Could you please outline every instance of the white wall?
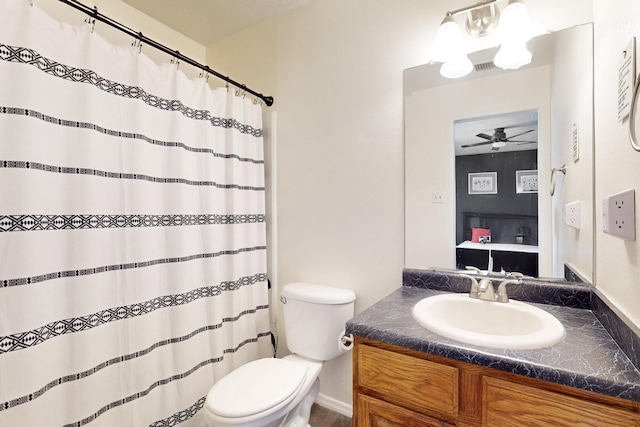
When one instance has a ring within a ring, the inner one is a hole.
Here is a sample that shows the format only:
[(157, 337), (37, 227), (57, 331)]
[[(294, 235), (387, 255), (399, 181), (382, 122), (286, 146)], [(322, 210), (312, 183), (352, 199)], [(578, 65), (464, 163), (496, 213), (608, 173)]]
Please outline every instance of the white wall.
[[(96, 6), (99, 12), (137, 32), (142, 32), (144, 36), (148, 37), (199, 62), (204, 64), (206, 59), (206, 48), (135, 9), (119, 0), (89, 0), (81, 2), (92, 8)], [(56, 0), (33, 0), (34, 5), (42, 9), (59, 21), (76, 25), (81, 25), (88, 16), (81, 12)], [(134, 40), (127, 35), (110, 27), (106, 24), (97, 21), (94, 28), (95, 32), (114, 44), (130, 48)], [(142, 46), (142, 53), (148, 56), (157, 63), (166, 63), (172, 60), (170, 56), (148, 46)], [(184, 63), (180, 68), (190, 77), (196, 77), (200, 71)]]
[[(544, 66), (508, 73), (415, 91), (405, 98), (405, 169), (406, 207), (405, 266), (412, 268), (439, 267), (455, 268), (455, 157), (453, 143), (453, 123), (458, 120), (529, 110), (538, 110), (538, 171), (550, 171), (550, 85), (550, 66)], [(540, 275), (551, 276), (551, 257), (544, 254), (551, 254), (551, 223), (539, 221)], [(550, 212), (549, 182), (543, 179), (539, 183), (539, 209), (541, 213)], [(432, 192), (442, 192), (444, 203), (431, 203)], [(534, 86), (528, 82), (537, 82)], [(550, 216), (542, 214), (541, 218)]]
[[(594, 202), (593, 191), (593, 128), (592, 116), (593, 112), (592, 44), (584, 42), (591, 37), (591, 27), (583, 25), (569, 31), (555, 32), (556, 39), (552, 74), (551, 108), (553, 149), (551, 167), (558, 168), (565, 164), (567, 174), (556, 173), (556, 190), (553, 198), (552, 215), (552, 233), (556, 238), (554, 249), (554, 263), (552, 277), (564, 277), (564, 263), (568, 264), (586, 280), (593, 282), (593, 266), (594, 234), (593, 211)], [(567, 227), (564, 223), (566, 203), (580, 201), (580, 229)], [(572, 147), (573, 123), (578, 123), (579, 143), (579, 159), (574, 162)], [(539, 178), (546, 182), (549, 181), (549, 168), (543, 170)]]
[[(403, 152), (402, 117), (402, 69), (425, 62), (427, 51), (421, 48), (427, 31), (423, 21), (430, 18), (422, 1), (404, 1), (401, 7), (394, 1), (324, 0), (312, 2), (283, 16), (240, 33), (210, 47), (208, 53), (211, 62), (260, 90), (274, 95), (278, 121), (277, 126), (278, 286), (295, 281), (305, 281), (353, 289), (358, 297), (356, 308), (359, 312), (400, 286), (403, 263)], [(326, 364), (321, 375), (321, 393), (347, 405), (351, 403), (351, 363), (350, 354)], [(280, 353), (285, 352), (283, 334), (280, 330)]]
[[(463, 0), (312, 0), (309, 4), (220, 41), (207, 49), (207, 57), (211, 66), (260, 91), (274, 96), (277, 125), (278, 285), (301, 280), (349, 288), (358, 294), (357, 311), (361, 311), (400, 285), (404, 242), (403, 206), (404, 174), (402, 70), (427, 62), (438, 26), (446, 11), (470, 4)], [(558, 29), (593, 21), (592, 0), (553, 1), (549, 0), (527, 0), (530, 16), (544, 28)], [(323, 394), (347, 404), (351, 403), (351, 379), (349, 356), (327, 364), (321, 377)], [(628, 9), (637, 10), (634, 0), (623, 0), (628, 7), (609, 12), (606, 0), (597, 0), (597, 16), (615, 14), (617, 18), (631, 20)], [(630, 280), (631, 273), (621, 273), (608, 278), (607, 292), (623, 301), (627, 292), (617, 295), (618, 289), (626, 289), (628, 285), (618, 283), (618, 278)], [(632, 313), (640, 310), (635, 290), (635, 305), (625, 304), (625, 310)], [(623, 259), (628, 259), (627, 249), (622, 249)], [(634, 248), (632, 255), (637, 266), (637, 252)], [(615, 20), (606, 27), (615, 28)], [(632, 186), (631, 171), (627, 183)]]
[(617, 103), (618, 69), (622, 52), (626, 47), (632, 36), (640, 37), (640, 3), (636, 0), (620, 0), (615, 2), (614, 8), (609, 0), (594, 0), (595, 31), (595, 95), (596, 185), (596, 281), (598, 288), (621, 310), (629, 316), (636, 325), (640, 326), (640, 235), (636, 226), (636, 242), (627, 241), (602, 233), (602, 211), (601, 202), (604, 197), (631, 188), (636, 190), (636, 210), (640, 205), (637, 201), (640, 189), (640, 153), (633, 150), (629, 143), (627, 122), (619, 123), (617, 119)]
[[(278, 210), (279, 283), (303, 280), (350, 288), (358, 294), (358, 312), (399, 286), (403, 259), (403, 196), (402, 70), (426, 62), (443, 12), (467, 5), (469, 1), (423, 0), (316, 0), (279, 18), (272, 19), (206, 49), (118, 0), (97, 0), (86, 4), (97, 5), (101, 12), (146, 35), (203, 63), (206, 56), (210, 65), (257, 90), (275, 96), (278, 121)], [(640, 241), (626, 242), (601, 232), (601, 198), (630, 187), (640, 191), (640, 154), (629, 147), (626, 126), (617, 122), (617, 68), (620, 54), (632, 35), (640, 36), (640, 3), (636, 0), (618, 0), (613, 8), (610, 0), (592, 0), (574, 1), (526, 0), (532, 18), (542, 21), (545, 28), (558, 29), (594, 20), (595, 24), (596, 254), (596, 286), (640, 326)], [(324, 367), (322, 393), (350, 404), (351, 377), (348, 356)], [(54, 0), (35, 0), (35, 4), (63, 21), (81, 23), (85, 16)], [(95, 29), (110, 40), (127, 45), (132, 41), (98, 23)], [(160, 61), (171, 59), (143, 48), (144, 53)]]

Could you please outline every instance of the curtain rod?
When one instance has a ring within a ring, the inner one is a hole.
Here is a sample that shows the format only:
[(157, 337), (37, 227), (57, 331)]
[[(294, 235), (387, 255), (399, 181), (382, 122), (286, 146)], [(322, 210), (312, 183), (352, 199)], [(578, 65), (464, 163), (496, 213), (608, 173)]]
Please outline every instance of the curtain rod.
[(123, 32), (136, 39), (140, 42), (153, 47), (172, 56), (177, 60), (185, 62), (208, 73), (213, 75), (226, 82), (246, 92), (251, 94), (264, 101), (267, 106), (271, 106), (274, 102), (274, 98), (270, 96), (266, 96), (251, 89), (233, 80), (227, 76), (225, 76), (213, 70), (208, 65), (203, 65), (177, 51), (172, 50), (156, 41), (145, 36), (141, 32), (137, 32), (110, 18), (98, 12), (98, 7), (91, 8), (83, 4), (76, 0), (57, 0), (62, 3), (66, 4), (88, 15), (92, 18), (108, 25)]

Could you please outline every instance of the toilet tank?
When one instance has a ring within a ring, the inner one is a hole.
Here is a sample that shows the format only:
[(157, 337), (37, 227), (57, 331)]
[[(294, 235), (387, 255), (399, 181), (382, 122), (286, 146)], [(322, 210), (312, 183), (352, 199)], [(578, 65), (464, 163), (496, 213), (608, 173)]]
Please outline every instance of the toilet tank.
[(285, 334), (288, 348), (292, 353), (312, 359), (322, 361), (335, 359), (346, 351), (339, 344), (339, 339), (347, 321), (353, 317), (356, 294), (351, 290), (306, 283), (291, 283), (283, 287), (281, 294), (281, 300), (283, 304)]

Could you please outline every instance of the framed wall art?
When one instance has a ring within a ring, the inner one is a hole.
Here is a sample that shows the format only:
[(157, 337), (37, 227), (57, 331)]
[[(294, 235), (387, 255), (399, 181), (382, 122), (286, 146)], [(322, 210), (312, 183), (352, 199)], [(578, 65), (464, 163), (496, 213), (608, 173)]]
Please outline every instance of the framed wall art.
[(483, 172), (479, 173), (468, 173), (468, 194), (497, 194), (497, 172)]
[(516, 172), (516, 193), (538, 193), (538, 170), (521, 170)]

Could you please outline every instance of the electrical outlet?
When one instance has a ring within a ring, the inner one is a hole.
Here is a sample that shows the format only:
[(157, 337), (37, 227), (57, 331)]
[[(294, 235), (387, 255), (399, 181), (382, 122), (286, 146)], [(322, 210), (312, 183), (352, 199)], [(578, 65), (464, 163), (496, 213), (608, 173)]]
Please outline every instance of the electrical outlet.
[(565, 225), (576, 229), (580, 229), (580, 201), (575, 201), (565, 205)]
[(633, 215), (635, 212), (635, 194), (634, 190), (627, 190), (608, 197), (609, 200), (610, 214), (617, 215)]
[(443, 196), (442, 192), (432, 192), (432, 203), (444, 203)]
[(603, 200), (603, 231), (608, 234), (623, 238), (629, 240), (635, 241), (636, 236), (635, 227), (635, 191), (631, 189), (609, 196)]

